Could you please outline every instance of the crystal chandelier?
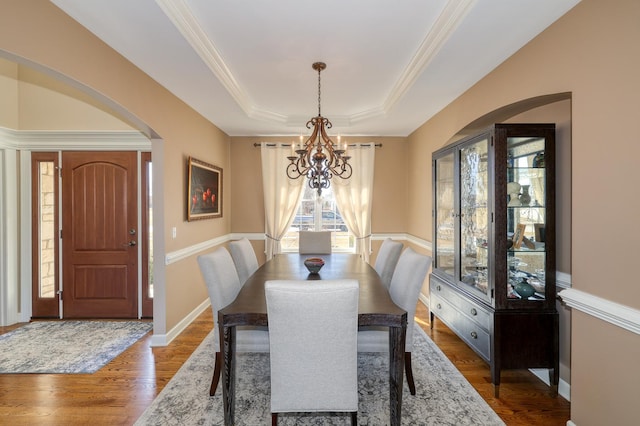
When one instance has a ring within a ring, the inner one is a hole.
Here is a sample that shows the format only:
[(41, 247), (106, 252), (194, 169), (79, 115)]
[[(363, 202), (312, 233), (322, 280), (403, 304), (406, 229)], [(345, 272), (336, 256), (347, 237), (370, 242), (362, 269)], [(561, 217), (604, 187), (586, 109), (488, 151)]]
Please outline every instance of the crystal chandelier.
[(296, 179), (302, 176), (307, 176), (309, 187), (316, 190), (319, 196), (324, 188), (330, 187), (330, 180), (334, 175), (347, 180), (352, 174), (352, 168), (348, 161), (351, 157), (346, 154), (346, 142), (344, 148), (340, 148), (340, 139), (338, 135), (338, 144), (334, 143), (326, 133), (326, 129), (331, 129), (332, 123), (321, 115), (321, 81), (320, 72), (326, 68), (326, 64), (322, 62), (316, 62), (311, 67), (318, 72), (318, 116), (310, 119), (306, 124), (307, 129), (313, 128), (312, 133), (304, 143), (302, 135), (297, 150), (291, 145), (291, 155), (287, 157), (291, 162), (287, 167), (287, 176), (291, 179)]

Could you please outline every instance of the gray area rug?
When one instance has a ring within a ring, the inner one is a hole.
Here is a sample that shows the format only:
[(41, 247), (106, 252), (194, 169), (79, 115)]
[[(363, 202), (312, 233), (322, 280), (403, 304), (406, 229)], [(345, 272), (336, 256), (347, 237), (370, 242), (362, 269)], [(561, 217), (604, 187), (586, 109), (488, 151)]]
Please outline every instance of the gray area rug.
[[(416, 396), (411, 396), (405, 380), (402, 413), (402, 424), (410, 425), (504, 425), (501, 420), (425, 333), (416, 325), (414, 333), (414, 351), (412, 355), (413, 374), (416, 385)], [(212, 375), (214, 354), (212, 333), (201, 344), (137, 421), (134, 425), (223, 425), (222, 391), (220, 385), (214, 397), (209, 397), (208, 392)], [(236, 425), (271, 425), (270, 405), (269, 354), (241, 353), (237, 355), (236, 418)], [(360, 425), (385, 425), (389, 423), (388, 355), (361, 352), (358, 357), (359, 403), (358, 421)], [(279, 425), (341, 425), (350, 424), (350, 416), (341, 414), (312, 415), (288, 414), (279, 416)]]
[(149, 322), (128, 321), (39, 321), (31, 323), (0, 336), (0, 373), (8, 374), (25, 373), (93, 373), (97, 371), (151, 330), (153, 325)]

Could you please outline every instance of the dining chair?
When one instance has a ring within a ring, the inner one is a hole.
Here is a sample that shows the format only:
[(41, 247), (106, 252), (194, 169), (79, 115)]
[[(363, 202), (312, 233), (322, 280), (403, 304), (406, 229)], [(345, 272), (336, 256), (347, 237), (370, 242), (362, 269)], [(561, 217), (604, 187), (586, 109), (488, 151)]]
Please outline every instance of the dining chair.
[(242, 239), (231, 241), (229, 245), (231, 255), (236, 268), (241, 285), (243, 285), (246, 281), (259, 267), (258, 261), (254, 250), (250, 242), (247, 238), (242, 238)]
[(374, 265), (374, 268), (380, 276), (384, 285), (388, 289), (395, 269), (403, 248), (403, 243), (394, 241), (390, 238), (386, 238), (381, 245)]
[(270, 338), (271, 407), (272, 425), (277, 425), (278, 413), (319, 412), (351, 412), (351, 424), (357, 424), (358, 396), (357, 369), (357, 344), (359, 284), (356, 279), (314, 281), (280, 280), (265, 282), (265, 290)]
[[(214, 396), (219, 381), (222, 364), (222, 355), (220, 351), (220, 341), (218, 319), (218, 311), (232, 302), (236, 297), (242, 286), (241, 286), (232, 257), (226, 248), (221, 247), (212, 252), (198, 256), (197, 260), (208, 290), (214, 322), (214, 344), (215, 352), (214, 371), (209, 395)], [(236, 331), (236, 352), (269, 352), (269, 335), (267, 327), (237, 326)]]
[[(395, 304), (407, 312), (407, 323), (405, 347), (405, 372), (409, 388), (412, 395), (416, 393), (411, 364), (411, 353), (413, 348), (414, 318), (419, 295), (431, 263), (431, 257), (417, 253), (408, 246), (401, 254), (392, 277), (389, 289), (390, 296)], [(361, 329), (358, 333), (358, 352), (389, 352), (388, 327), (368, 327)]]
[(299, 254), (331, 254), (331, 231), (299, 231)]

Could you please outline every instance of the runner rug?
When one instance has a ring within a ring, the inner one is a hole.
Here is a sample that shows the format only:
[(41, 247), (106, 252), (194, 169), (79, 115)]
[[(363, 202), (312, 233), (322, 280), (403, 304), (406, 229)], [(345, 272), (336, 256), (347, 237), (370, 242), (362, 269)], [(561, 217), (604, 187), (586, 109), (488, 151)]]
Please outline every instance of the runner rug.
[(45, 374), (54, 373), (93, 373), (97, 371), (151, 330), (153, 325), (149, 322), (127, 321), (36, 321), (0, 336), (0, 374), (38, 373)]
[[(412, 354), (413, 373), (417, 391), (415, 396), (411, 395), (405, 381), (402, 410), (402, 425), (504, 425), (502, 421), (419, 326), (414, 327), (414, 350)], [(213, 337), (210, 333), (138, 420), (135, 425), (223, 425), (222, 391), (220, 386), (213, 398), (209, 396), (214, 356)], [(257, 353), (238, 353), (237, 358), (235, 425), (271, 425), (270, 405), (269, 355)], [(388, 355), (368, 353), (360, 353), (358, 358), (359, 402), (358, 423), (364, 425), (385, 425), (389, 423)], [(279, 416), (279, 425), (341, 425), (350, 424), (350, 416), (339, 414), (287, 414)]]

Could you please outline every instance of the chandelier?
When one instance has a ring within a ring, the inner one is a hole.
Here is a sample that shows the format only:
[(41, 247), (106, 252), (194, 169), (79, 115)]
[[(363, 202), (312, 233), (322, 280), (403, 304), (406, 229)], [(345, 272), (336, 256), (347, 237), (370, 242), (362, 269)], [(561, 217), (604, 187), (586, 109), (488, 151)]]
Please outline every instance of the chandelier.
[(287, 157), (291, 162), (287, 167), (287, 176), (291, 179), (297, 179), (302, 176), (307, 176), (309, 187), (316, 190), (319, 196), (323, 190), (330, 186), (330, 180), (334, 175), (347, 180), (352, 174), (352, 168), (348, 161), (351, 157), (346, 154), (346, 142), (344, 148), (340, 148), (340, 136), (337, 144), (332, 141), (326, 133), (326, 129), (330, 129), (332, 125), (330, 121), (321, 115), (321, 81), (320, 72), (326, 68), (326, 64), (322, 62), (316, 62), (311, 67), (318, 72), (318, 116), (310, 119), (306, 124), (307, 129), (314, 129), (308, 139), (304, 143), (301, 135), (298, 149), (294, 149), (294, 145), (291, 146), (291, 155)]

